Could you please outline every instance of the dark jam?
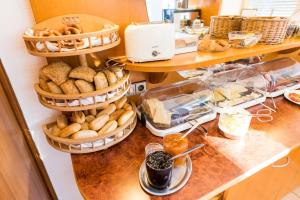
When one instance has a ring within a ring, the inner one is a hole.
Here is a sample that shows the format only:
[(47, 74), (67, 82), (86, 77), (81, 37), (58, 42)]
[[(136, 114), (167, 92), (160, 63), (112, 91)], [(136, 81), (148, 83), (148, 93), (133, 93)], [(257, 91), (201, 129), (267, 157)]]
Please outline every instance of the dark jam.
[(164, 189), (168, 187), (170, 183), (172, 175), (172, 169), (173, 163), (174, 162), (169, 159), (173, 156), (165, 152), (161, 151), (157, 151), (148, 155), (146, 159), (146, 167), (148, 176), (148, 180), (151, 186), (158, 189)]

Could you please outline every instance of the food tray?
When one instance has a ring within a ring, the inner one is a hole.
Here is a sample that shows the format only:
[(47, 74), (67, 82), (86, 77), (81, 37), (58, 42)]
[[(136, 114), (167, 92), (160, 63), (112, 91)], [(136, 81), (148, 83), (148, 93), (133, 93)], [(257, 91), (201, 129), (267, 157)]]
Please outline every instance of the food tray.
[[(201, 122), (201, 124), (211, 121), (215, 119), (217, 115), (216, 111), (213, 110), (213, 111), (208, 114), (204, 115), (197, 119), (191, 120), (185, 123), (183, 123), (173, 127), (165, 129), (159, 129), (155, 127), (147, 120), (145, 120), (145, 125), (152, 134), (159, 137), (163, 137), (168, 134), (173, 133), (177, 133), (191, 128), (195, 124)], [(137, 114), (140, 120), (141, 119), (143, 122), (141, 112), (137, 109)]]
[[(56, 30), (60, 30), (67, 24), (75, 24), (80, 26), (84, 32), (80, 34), (65, 35), (57, 36), (34, 36), (32, 29), (27, 30), (23, 36), (24, 41), (28, 51), (32, 55), (48, 57), (53, 57), (70, 56), (86, 54), (101, 51), (112, 48), (120, 44), (119, 30), (119, 26), (114, 24), (107, 20), (95, 16), (83, 14), (73, 14), (69, 15), (65, 15), (51, 18), (40, 23), (35, 25), (33, 28), (35, 30), (40, 30), (46, 28)], [(74, 47), (70, 48), (63, 47), (62, 45), (64, 41), (71, 41), (74, 43)], [(79, 44), (78, 41), (82, 41), (82, 44)]]
[(133, 131), (135, 127), (137, 122), (136, 112), (136, 108), (133, 103), (134, 114), (124, 125), (119, 127), (115, 130), (104, 135), (101, 135), (97, 137), (92, 138), (80, 139), (77, 140), (73, 139), (57, 137), (51, 134), (49, 128), (56, 123), (51, 123), (43, 126), (43, 130), (47, 140), (50, 145), (54, 148), (60, 151), (65, 152), (78, 154), (81, 153), (88, 153), (106, 149), (120, 142), (126, 138)]
[(115, 101), (119, 99), (126, 94), (130, 87), (129, 74), (127, 70), (123, 78), (119, 80), (116, 84), (108, 87), (102, 90), (98, 90), (93, 92), (77, 94), (65, 95), (67, 94), (56, 94), (44, 91), (40, 88), (39, 84), (35, 84), (35, 89), (38, 95), (39, 100), (41, 104), (48, 108), (57, 110), (62, 111), (75, 111), (86, 110), (95, 108), (103, 106), (104, 104), (108, 104)]
[(192, 171), (192, 162), (190, 156), (188, 155), (186, 159), (186, 165), (182, 167), (178, 167), (173, 169), (172, 173), (172, 177), (170, 185), (167, 189), (161, 190), (156, 189), (152, 187), (149, 184), (147, 177), (147, 173), (145, 164), (145, 160), (142, 164), (139, 171), (139, 179), (141, 187), (147, 192), (153, 195), (160, 196), (168, 195), (176, 192), (185, 186), (189, 179), (191, 175)]

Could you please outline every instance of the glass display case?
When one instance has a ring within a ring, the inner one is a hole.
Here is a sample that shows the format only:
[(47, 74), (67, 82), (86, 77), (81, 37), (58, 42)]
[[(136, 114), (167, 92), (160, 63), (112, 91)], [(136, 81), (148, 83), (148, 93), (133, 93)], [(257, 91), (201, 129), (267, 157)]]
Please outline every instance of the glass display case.
[(232, 70), (217, 73), (212, 76), (209, 81), (210, 82), (210, 86), (213, 90), (214, 100), (217, 112), (221, 113), (224, 110), (228, 108), (247, 108), (256, 105), (265, 101), (266, 99), (266, 95), (267, 83), (262, 74), (253, 68), (249, 67), (239, 68)]
[(170, 133), (176, 133), (191, 128), (193, 124), (198, 122), (203, 123), (215, 119), (216, 115), (213, 104), (213, 94), (208, 85), (200, 80), (198, 79), (192, 79), (179, 82), (162, 87), (150, 89), (141, 96), (138, 102), (138, 113), (142, 121), (153, 134), (161, 137)]
[(285, 93), (285, 91), (289, 90), (298, 89), (300, 88), (300, 63), (299, 63), (291, 58), (290, 58), (284, 57), (286, 58), (281, 58), (275, 59), (270, 61), (257, 64), (252, 66), (254, 69), (262, 73), (265, 78), (267, 82), (268, 87), (267, 88), (267, 97), (276, 97), (281, 95)]

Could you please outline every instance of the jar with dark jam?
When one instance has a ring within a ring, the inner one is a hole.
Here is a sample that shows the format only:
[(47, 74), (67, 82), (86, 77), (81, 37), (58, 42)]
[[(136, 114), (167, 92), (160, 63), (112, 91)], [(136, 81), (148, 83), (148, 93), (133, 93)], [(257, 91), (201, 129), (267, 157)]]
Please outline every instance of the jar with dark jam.
[[(163, 141), (164, 151), (172, 155), (173, 156), (177, 155), (187, 150), (188, 150), (188, 140), (185, 136), (185, 138), (181, 138), (182, 136), (182, 134), (178, 133), (174, 134), (171, 134), (164, 136)], [(178, 167), (184, 165), (186, 161), (186, 156), (182, 156), (174, 160), (174, 167)]]
[(150, 153), (146, 158), (146, 169), (147, 171), (149, 184), (153, 187), (157, 189), (163, 189), (167, 188), (170, 184), (172, 176), (173, 160), (169, 159), (173, 157), (169, 154), (163, 151), (155, 151), (157, 152)]

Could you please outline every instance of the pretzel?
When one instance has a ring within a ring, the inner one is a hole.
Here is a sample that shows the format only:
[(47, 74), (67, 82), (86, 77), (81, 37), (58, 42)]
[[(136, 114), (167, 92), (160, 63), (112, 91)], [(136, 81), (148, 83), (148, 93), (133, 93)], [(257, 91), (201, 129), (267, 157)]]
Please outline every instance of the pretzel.
[[(63, 35), (67, 35), (78, 34), (82, 33), (82, 29), (77, 25), (75, 24), (72, 24), (65, 26), (63, 31)], [(66, 40), (62, 41), (62, 46), (68, 48), (73, 48), (75, 47), (75, 43), (71, 40)], [(77, 47), (82, 46), (84, 43), (82, 39), (77, 39), (76, 42)]]

